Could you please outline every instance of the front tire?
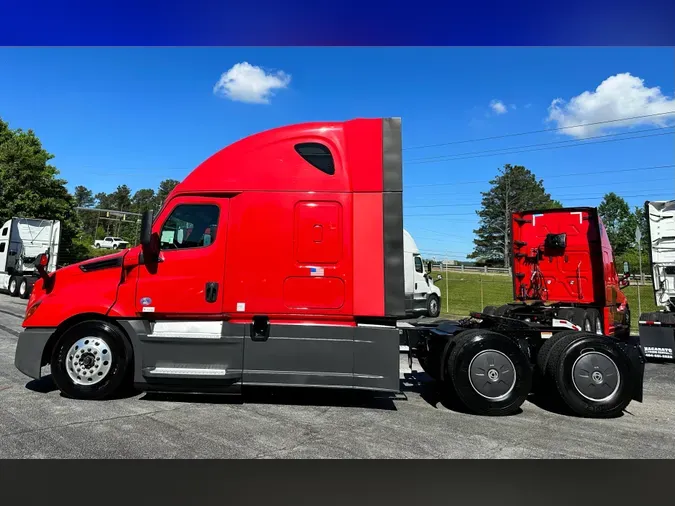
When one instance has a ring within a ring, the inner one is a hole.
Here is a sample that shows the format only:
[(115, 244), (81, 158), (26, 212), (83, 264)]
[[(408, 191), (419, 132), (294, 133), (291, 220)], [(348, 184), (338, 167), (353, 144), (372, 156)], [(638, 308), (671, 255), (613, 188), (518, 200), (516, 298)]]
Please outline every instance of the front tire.
[(438, 296), (434, 294), (429, 296), (427, 303), (427, 313), (429, 317), (433, 318), (437, 318), (440, 314), (440, 300)]
[(58, 339), (51, 358), (51, 371), (56, 385), (63, 394), (71, 398), (88, 400), (109, 398), (118, 392), (131, 370), (133, 352), (129, 341), (120, 329), (106, 321), (90, 320), (75, 325), (69, 329)]
[(448, 358), (447, 370), (453, 389), (461, 403), (470, 411), (476, 414), (491, 416), (504, 416), (516, 413), (525, 401), (532, 387), (532, 371), (528, 358), (518, 344), (510, 338), (497, 333), (480, 329), (461, 332), (455, 339), (455, 345)]
[(631, 367), (629, 358), (610, 338), (588, 333), (579, 333), (564, 337), (554, 344), (546, 369), (546, 374), (560, 400), (576, 415), (589, 418), (607, 418), (619, 415), (628, 405), (632, 399)]

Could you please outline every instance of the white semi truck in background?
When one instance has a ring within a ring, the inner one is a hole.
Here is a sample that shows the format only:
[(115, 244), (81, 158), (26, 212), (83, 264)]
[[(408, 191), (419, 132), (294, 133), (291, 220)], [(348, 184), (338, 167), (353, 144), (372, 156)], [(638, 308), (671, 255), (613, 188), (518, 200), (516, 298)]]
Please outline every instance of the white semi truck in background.
[(426, 316), (434, 318), (440, 316), (441, 302), (441, 291), (434, 283), (440, 278), (440, 274), (434, 281), (429, 264), (425, 267), (420, 251), (410, 233), (404, 229), (404, 273), (406, 312), (409, 316)]
[(655, 302), (660, 311), (643, 313), (639, 316), (639, 333), (641, 345), (646, 357), (653, 360), (673, 360), (675, 352), (675, 200), (669, 201), (649, 201), (645, 203), (645, 211), (648, 221), (649, 257)]
[(11, 296), (27, 299), (35, 282), (39, 277), (35, 262), (39, 254), (48, 253), (49, 262), (46, 267), (47, 273), (56, 270), (61, 231), (61, 223), (57, 220), (18, 218), (15, 217), (5, 222), (0, 229), (0, 290), (9, 292)]

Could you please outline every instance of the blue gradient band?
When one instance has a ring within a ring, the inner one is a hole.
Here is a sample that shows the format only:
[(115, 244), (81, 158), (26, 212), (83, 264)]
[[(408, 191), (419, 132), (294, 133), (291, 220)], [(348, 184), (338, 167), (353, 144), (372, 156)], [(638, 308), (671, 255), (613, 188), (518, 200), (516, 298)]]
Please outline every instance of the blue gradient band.
[(5, 1), (0, 12), (0, 44), (5, 45), (276, 45), (646, 45), (675, 45), (675, 2), (645, 0), (628, 4), (607, 0), (563, 2), (443, 1), (430, 2), (345, 0), (298, 3), (264, 0), (245, 2), (202, 0), (129, 1), (119, 0), (109, 2), (61, 0), (35, 0), (31, 2)]

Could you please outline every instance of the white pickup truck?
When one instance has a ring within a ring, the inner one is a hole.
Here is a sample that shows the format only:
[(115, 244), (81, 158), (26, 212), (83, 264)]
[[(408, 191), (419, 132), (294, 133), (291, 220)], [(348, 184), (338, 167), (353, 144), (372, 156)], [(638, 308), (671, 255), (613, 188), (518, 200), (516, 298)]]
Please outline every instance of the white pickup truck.
[(103, 240), (95, 240), (94, 248), (120, 249), (128, 248), (129, 243), (122, 238), (109, 236), (104, 238)]

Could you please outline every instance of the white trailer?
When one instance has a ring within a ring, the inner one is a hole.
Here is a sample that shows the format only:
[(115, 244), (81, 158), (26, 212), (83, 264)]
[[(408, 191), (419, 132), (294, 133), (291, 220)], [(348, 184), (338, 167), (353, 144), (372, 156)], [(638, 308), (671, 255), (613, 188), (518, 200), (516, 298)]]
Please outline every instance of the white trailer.
[(61, 226), (58, 220), (18, 218), (12, 218), (4, 223), (0, 229), (0, 290), (8, 292), (12, 296), (18, 296), (24, 299), (29, 297), (32, 287), (39, 277), (35, 263), (38, 256), (43, 253), (49, 253), (49, 263), (46, 270), (50, 272), (56, 271), (61, 231)]
[(670, 201), (654, 201), (645, 203), (645, 210), (648, 220), (649, 253), (652, 282), (656, 304), (660, 311), (655, 312), (641, 313), (639, 320), (639, 331), (641, 346), (648, 359), (673, 360), (675, 352), (675, 200)]

